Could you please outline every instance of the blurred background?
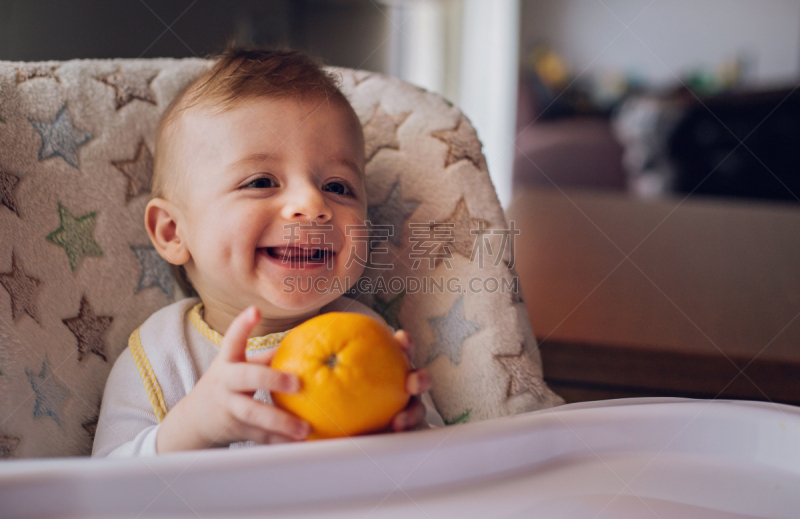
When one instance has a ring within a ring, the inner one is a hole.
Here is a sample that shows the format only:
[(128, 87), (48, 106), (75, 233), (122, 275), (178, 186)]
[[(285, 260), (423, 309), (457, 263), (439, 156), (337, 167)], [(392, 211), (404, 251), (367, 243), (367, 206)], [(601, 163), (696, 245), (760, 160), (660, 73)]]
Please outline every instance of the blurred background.
[[(110, 3), (99, 0), (0, 0), (0, 59), (26, 61), (125, 57), (204, 56), (221, 48), (230, 38), (243, 43), (302, 48), (333, 65), (367, 69), (399, 77), (441, 94), (462, 107), (480, 132), (500, 200), (508, 207), (514, 187), (533, 185), (624, 190), (646, 197), (677, 192), (797, 201), (800, 184), (793, 166), (798, 148), (788, 135), (798, 135), (797, 96), (787, 96), (800, 77), (800, 2), (789, 0), (674, 0), (667, 2), (632, 0), (236, 0), (222, 3), (208, 0), (124, 0)], [(787, 106), (749, 136), (747, 146), (738, 144), (780, 100)]]
[(626, 396), (668, 395), (742, 398), (800, 403), (800, 115), (800, 2), (793, 0), (234, 0), (223, 2), (204, 0), (0, 0), (0, 60), (29, 61), (87, 58), (206, 56), (232, 39), (242, 43), (300, 48), (322, 58), (326, 64), (365, 69), (401, 78), (442, 95), (459, 105), (475, 126), (484, 145), (492, 178), (507, 215), (522, 231), (517, 246), (516, 266), (542, 353), (547, 381), (569, 401)]

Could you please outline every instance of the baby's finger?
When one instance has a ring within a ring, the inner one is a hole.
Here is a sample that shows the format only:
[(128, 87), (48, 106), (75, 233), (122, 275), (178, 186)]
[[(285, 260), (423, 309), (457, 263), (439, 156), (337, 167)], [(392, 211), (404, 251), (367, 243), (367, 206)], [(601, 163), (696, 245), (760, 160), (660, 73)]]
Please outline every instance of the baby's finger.
[(240, 432), (239, 436), (245, 440), (249, 440), (261, 444), (268, 444), (285, 443), (298, 440), (255, 427), (240, 424)]
[(239, 421), (248, 426), (259, 428), (267, 432), (275, 433), (293, 439), (300, 440), (305, 439), (310, 432), (310, 425), (288, 413), (271, 405), (265, 404), (243, 395), (234, 393), (230, 397), (228, 404), (229, 412)]
[(420, 394), (428, 390), (432, 385), (432, 380), (428, 371), (424, 368), (420, 368), (409, 372), (406, 378), (406, 389), (409, 394), (414, 395)]
[(413, 397), (408, 406), (394, 417), (392, 421), (392, 429), (395, 431), (400, 431), (412, 429), (418, 426), (424, 418), (426, 410), (419, 398)]
[(404, 330), (399, 330), (394, 333), (394, 338), (398, 341), (409, 360), (413, 359), (414, 351), (414, 345), (413, 340), (408, 332)]
[(246, 356), (245, 351), (248, 337), (253, 329), (260, 319), (260, 311), (254, 306), (250, 306), (239, 314), (232, 322), (228, 328), (223, 338), (220, 354), (221, 358), (230, 362), (241, 362), (246, 360)]
[(247, 357), (247, 362), (252, 363), (263, 365), (269, 365), (277, 352), (277, 346), (265, 352), (254, 355)]
[(248, 362), (244, 363), (227, 364), (225, 371), (225, 387), (231, 391), (242, 392), (253, 392), (259, 390), (274, 391), (284, 393), (296, 393), (300, 388), (300, 380), (296, 375), (279, 371), (266, 366)]

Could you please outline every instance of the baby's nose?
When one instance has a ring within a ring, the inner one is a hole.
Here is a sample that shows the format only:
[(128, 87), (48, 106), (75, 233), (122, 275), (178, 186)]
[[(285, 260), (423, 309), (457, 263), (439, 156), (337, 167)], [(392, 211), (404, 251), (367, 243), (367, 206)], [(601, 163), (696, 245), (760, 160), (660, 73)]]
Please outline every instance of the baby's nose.
[(298, 212), (294, 213), (293, 218), (295, 219), (307, 217), (310, 219), (319, 220), (323, 220), (327, 219), (327, 217), (326, 213), (320, 213), (319, 215), (315, 216), (311, 216), (315, 212), (311, 211), (307, 214), (302, 212)]
[(318, 223), (329, 221), (332, 215), (332, 211), (325, 198), (317, 189), (303, 189), (302, 191), (294, 194), (287, 203), (284, 209), (284, 217), (288, 220), (304, 220), (317, 221)]

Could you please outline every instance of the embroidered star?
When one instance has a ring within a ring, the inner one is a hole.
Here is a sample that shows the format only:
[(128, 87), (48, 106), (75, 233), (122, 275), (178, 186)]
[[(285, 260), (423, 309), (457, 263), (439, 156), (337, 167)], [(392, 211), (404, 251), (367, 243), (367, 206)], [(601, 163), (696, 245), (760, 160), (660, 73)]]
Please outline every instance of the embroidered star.
[(156, 105), (155, 93), (150, 89), (150, 84), (154, 78), (158, 75), (158, 71), (128, 71), (124, 73), (119, 69), (115, 73), (100, 77), (94, 78), (114, 88), (115, 92), (115, 109), (119, 110), (134, 99), (138, 99)]
[(126, 202), (143, 193), (150, 192), (153, 169), (153, 157), (143, 140), (141, 140), (134, 158), (130, 160), (120, 161), (112, 161), (112, 165), (122, 172), (128, 180), (128, 184), (126, 194)]
[(400, 145), (397, 136), (397, 129), (406, 119), (411, 112), (407, 112), (394, 115), (389, 114), (379, 105), (376, 109), (372, 117), (363, 128), (365, 140), (365, 152), (366, 162), (370, 161), (378, 151), (385, 148), (399, 150)]
[(431, 135), (448, 145), (448, 151), (445, 163), (445, 167), (464, 159), (468, 160), (474, 164), (478, 169), (485, 170), (487, 169), (485, 158), (481, 152), (482, 146), (476, 132), (469, 122), (463, 115), (459, 121), (455, 129), (451, 130), (434, 131)]
[(460, 361), (462, 346), (464, 340), (478, 332), (482, 327), (479, 323), (468, 320), (463, 316), (463, 294), (458, 299), (447, 315), (427, 318), (437, 338), (432, 344), (426, 365), (440, 355), (445, 354), (457, 366)]
[(38, 159), (43, 160), (56, 155), (61, 156), (68, 164), (77, 169), (78, 165), (77, 148), (94, 137), (90, 134), (76, 128), (73, 125), (65, 105), (58, 113), (53, 122), (30, 121), (42, 138), (42, 145), (39, 151)]
[(130, 246), (141, 265), (142, 270), (138, 284), (136, 288), (136, 292), (154, 286), (158, 286), (167, 296), (171, 296), (173, 289), (173, 279), (169, 264), (158, 253), (153, 247), (146, 247)]
[(96, 430), (99, 418), (99, 414), (95, 413), (90, 419), (82, 423), (82, 427), (88, 434), (90, 439), (93, 440), (96, 433)]
[(371, 72), (360, 70), (353, 72), (354, 83), (356, 86), (370, 78), (374, 76), (375, 74)]
[(509, 269), (511, 274), (513, 285), (513, 289), (511, 292), (511, 298), (512, 304), (523, 303), (525, 302), (523, 296), (520, 285), (519, 278), (515, 269), (512, 267)]
[(0, 283), (9, 294), (11, 299), (12, 319), (15, 320), (22, 315), (23, 311), (29, 315), (33, 320), (39, 324), (34, 298), (35, 290), (42, 283), (39, 279), (29, 276), (19, 267), (16, 255), (15, 255), (12, 249), (12, 262), (11, 271), (6, 273), (0, 273)]
[[(441, 222), (436, 222), (440, 224), (453, 224), (450, 236), (454, 239), (449, 243), (442, 242), (441, 247), (451, 247), (462, 256), (471, 259), (475, 244), (475, 240), (479, 236), (470, 232), (479, 229), (481, 220), (472, 218), (470, 214), (464, 197), (462, 196), (459, 200), (450, 216)], [(443, 258), (436, 257), (435, 260), (435, 265), (439, 264)], [(482, 228), (486, 229), (485, 224)]]
[(414, 200), (404, 201), (401, 197), (399, 180), (392, 187), (386, 200), (382, 203), (372, 205), (368, 206), (368, 218), (374, 224), (387, 224), (393, 226), (393, 233), (389, 237), (389, 241), (400, 247), (402, 240), (402, 235), (405, 223), (420, 203)]
[(467, 409), (465, 412), (459, 415), (451, 420), (443, 419), (444, 423), (449, 426), (454, 425), (461, 423), (465, 423), (469, 421), (469, 417), (471, 413), (471, 409)]
[(524, 348), (519, 355), (495, 355), (495, 358), (502, 364), (510, 379), (508, 384), (507, 397), (515, 396), (527, 392), (531, 392), (538, 400), (543, 400), (547, 392), (542, 379), (542, 373), (528, 356)]
[(101, 256), (103, 252), (93, 238), (92, 234), (96, 213), (92, 212), (77, 218), (73, 217), (59, 202), (58, 207), (61, 226), (47, 236), (48, 240), (64, 248), (69, 259), (71, 269), (73, 272), (84, 255)]
[(22, 67), (18, 67), (17, 69), (16, 83), (19, 84), (28, 80), (36, 78), (51, 78), (60, 83), (60, 78), (54, 74), (59, 67), (58, 65), (51, 66), (41, 65), (27, 65)]
[(0, 459), (11, 458), (13, 453), (20, 442), (20, 438), (11, 436), (4, 435), (0, 435)]
[(57, 381), (45, 359), (38, 374), (25, 367), (25, 373), (36, 395), (33, 417), (36, 418), (46, 415), (50, 416), (58, 425), (61, 425), (59, 414), (64, 401), (69, 394), (67, 389)]
[(85, 295), (81, 299), (79, 314), (74, 317), (66, 319), (62, 319), (62, 321), (76, 337), (78, 344), (78, 361), (82, 360), (85, 354), (89, 353), (93, 353), (107, 362), (106, 347), (103, 336), (114, 320), (112, 316), (97, 316), (92, 309)]
[(404, 296), (407, 292), (403, 291), (388, 302), (383, 302), (376, 294), (373, 303), (373, 309), (385, 319), (387, 323), (398, 331), (401, 327), (398, 318)]
[(15, 196), (13, 191), (20, 178), (15, 175), (1, 171), (0, 169), (0, 202), (12, 211), (19, 217), (19, 210)]

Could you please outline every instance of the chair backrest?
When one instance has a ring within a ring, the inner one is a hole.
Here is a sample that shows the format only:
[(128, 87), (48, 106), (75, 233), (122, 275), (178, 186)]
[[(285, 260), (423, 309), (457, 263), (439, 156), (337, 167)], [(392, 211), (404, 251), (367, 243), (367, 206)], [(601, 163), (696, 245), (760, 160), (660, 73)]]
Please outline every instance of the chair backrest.
[[(149, 195), (155, 129), (160, 115), (173, 97), (211, 64), (206, 59), (91, 60), (30, 63), (0, 62), (0, 394), (0, 457), (33, 457), (89, 454), (103, 388), (111, 365), (127, 345), (128, 335), (154, 311), (183, 296), (167, 267), (153, 249), (143, 227), (143, 210)], [(457, 106), (404, 82), (369, 72), (334, 68), (365, 129), (369, 214), (373, 227), (373, 255), (355, 297), (377, 309), (392, 325), (409, 330), (417, 343), (416, 365), (426, 365), (434, 377), (433, 399), (448, 424), (488, 418), (556, 405), (562, 401), (542, 383), (539, 355), (513, 272), (513, 239), (492, 185), (477, 134)]]

